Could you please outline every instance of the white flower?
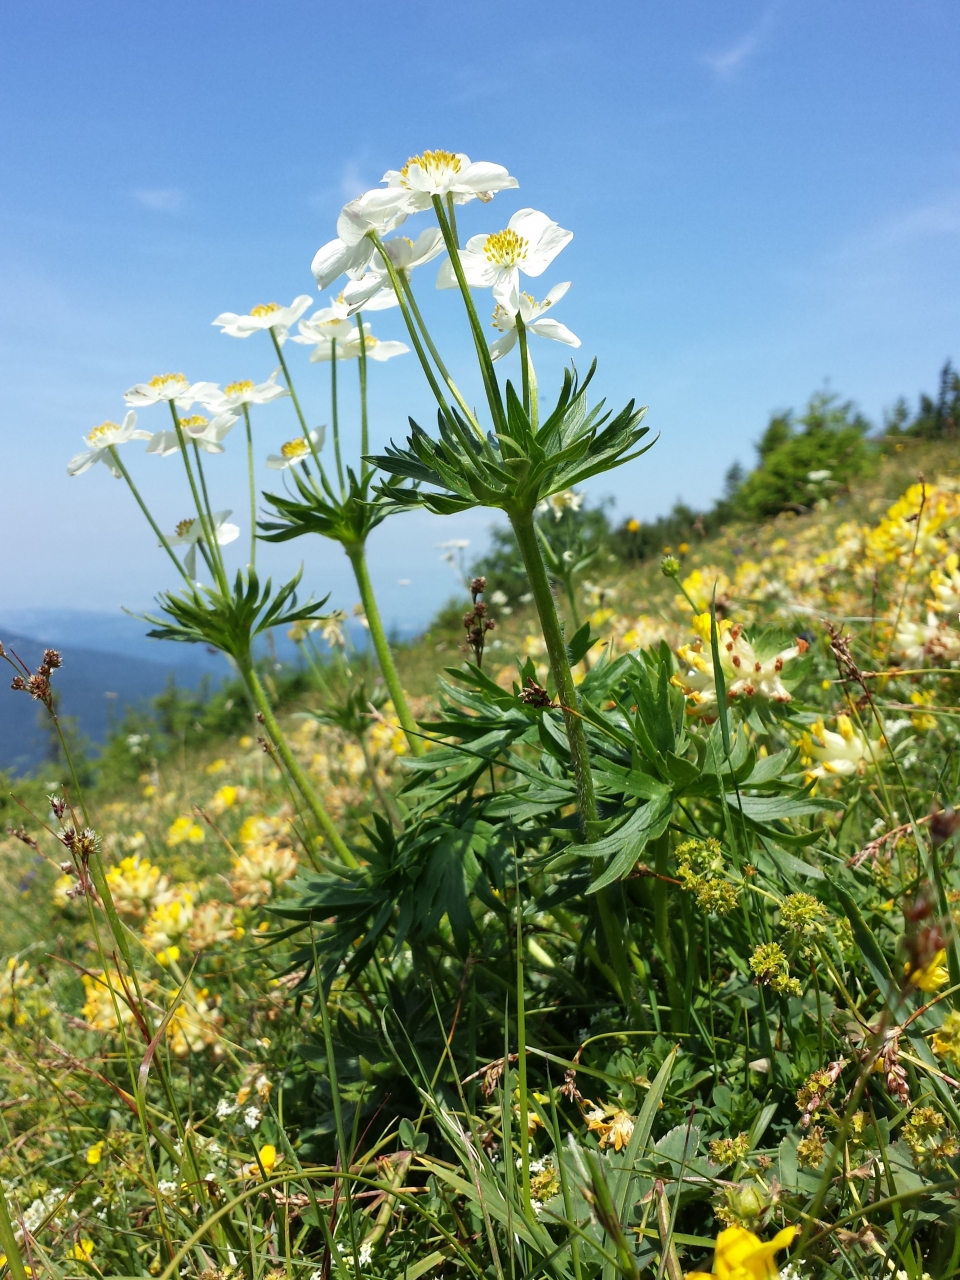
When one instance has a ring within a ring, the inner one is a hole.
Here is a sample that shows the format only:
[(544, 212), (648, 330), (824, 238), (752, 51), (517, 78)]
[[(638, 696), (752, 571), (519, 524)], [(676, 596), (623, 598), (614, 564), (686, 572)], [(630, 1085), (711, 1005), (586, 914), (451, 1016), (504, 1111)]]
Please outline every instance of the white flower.
[(254, 1106), (249, 1106), (243, 1113), (243, 1122), (250, 1130), (254, 1130), (259, 1126), (261, 1119), (260, 1111)]
[(556, 521), (560, 521), (567, 510), (575, 512), (579, 511), (584, 499), (584, 495), (576, 492), (572, 489), (568, 489), (550, 495), (539, 504), (537, 510), (539, 514), (544, 514), (548, 511), (552, 511)]
[[(369, 310), (380, 310), (398, 305), (398, 300), (392, 287), (386, 266), (378, 255), (371, 263), (365, 275), (360, 279), (349, 282), (341, 296), (351, 315), (362, 307)], [(397, 273), (408, 280), (413, 269), (434, 259), (443, 251), (443, 239), (439, 228), (427, 228), (414, 241), (405, 236), (398, 236), (384, 242), (384, 247)]]
[(807, 768), (807, 778), (826, 778), (833, 776), (847, 777), (861, 773), (880, 756), (886, 745), (882, 737), (870, 742), (859, 729), (854, 727), (849, 717), (840, 713), (836, 718), (837, 732), (826, 729), (822, 719), (818, 719), (810, 729), (801, 735), (800, 746), (802, 756), (807, 757), (816, 763), (815, 767)]
[(398, 226), (406, 219), (407, 211), (400, 207), (396, 192), (376, 189), (368, 192), (343, 207), (337, 221), (337, 237), (321, 247), (314, 257), (311, 268), (320, 289), (325, 289), (345, 271), (356, 279), (362, 275), (376, 253), (376, 248), (370, 236), (371, 232), (381, 237)]
[(259, 331), (272, 330), (281, 346), (285, 341), (288, 329), (297, 322), (311, 304), (310, 295), (298, 295), (289, 306), (283, 307), (276, 303), (261, 304), (252, 308), (250, 313), (243, 315), (227, 312), (221, 313), (212, 323), (221, 327), (222, 332), (226, 335), (241, 338), (246, 338)]
[(229, 1097), (223, 1097), (217, 1102), (216, 1113), (217, 1119), (223, 1119), (228, 1117), (236, 1112), (238, 1108), (235, 1102), (231, 1101)]
[(369, 1241), (364, 1241), (360, 1247), (357, 1260), (360, 1267), (368, 1266), (372, 1258), (373, 1246)]
[[(530, 276), (539, 276), (570, 241), (574, 233), (561, 228), (540, 211), (528, 208), (517, 211), (510, 219), (507, 228), (493, 234), (472, 236), (459, 254), (468, 286), (477, 288), (492, 287), (495, 301), (509, 314), (516, 314), (520, 305), (519, 279), (521, 271)], [(453, 288), (458, 284), (449, 258), (439, 269), (437, 288)]]
[(382, 181), (388, 184), (387, 191), (392, 193), (406, 211), (413, 212), (431, 208), (433, 195), (443, 197), (450, 194), (457, 205), (478, 198), (485, 202), (490, 200), (496, 191), (519, 187), (518, 181), (502, 166), (488, 162), (471, 162), (466, 154), (437, 150), (411, 157), (401, 170), (388, 170)]
[[(575, 348), (581, 346), (580, 339), (565, 326), (551, 318), (541, 318), (545, 312), (564, 296), (570, 286), (570, 281), (554, 286), (542, 301), (538, 302), (529, 294), (521, 293), (519, 297), (519, 314), (527, 332), (565, 344)], [(490, 344), (490, 352), (494, 362), (513, 349), (517, 341), (516, 313), (510, 312), (498, 303), (493, 315), (493, 325), (504, 335)]]
[(199, 399), (201, 404), (211, 412), (218, 413), (228, 410), (241, 411), (243, 406), (268, 404), (289, 394), (288, 390), (276, 382), (280, 371), (278, 367), (264, 383), (256, 384), (251, 380), (236, 381), (227, 385), (222, 391), (217, 387)]
[(85, 442), (89, 447), (88, 451), (77, 454), (68, 462), (67, 471), (68, 475), (79, 475), (86, 471), (96, 463), (101, 462), (107, 466), (115, 477), (119, 478), (121, 473), (113, 461), (109, 452), (110, 448), (134, 439), (150, 439), (151, 432), (135, 429), (137, 418), (133, 411), (126, 413), (122, 425), (107, 421), (92, 429), (84, 438)]
[[(184, 562), (186, 571), (191, 578), (196, 578), (196, 556), (197, 544), (204, 539), (203, 525), (199, 518), (194, 517), (183, 520), (176, 527), (175, 533), (166, 539), (171, 546), (184, 545), (188, 547)], [(228, 510), (213, 513), (214, 531), (218, 545), (227, 545), (236, 539), (240, 532), (239, 527), (227, 521), (232, 512)]]
[(136, 384), (125, 393), (124, 400), (131, 407), (145, 407), (160, 403), (174, 402), (177, 408), (182, 411), (189, 410), (193, 403), (216, 389), (216, 384), (209, 382), (190, 383), (182, 373), (158, 375), (146, 383)]
[[(359, 358), (361, 347), (358, 325), (341, 318), (339, 305), (317, 311), (309, 320), (300, 321), (299, 334), (293, 337), (293, 341), (315, 347), (310, 356), (311, 362), (323, 362), (332, 360), (335, 354), (337, 361)], [(367, 358), (379, 362), (407, 353), (409, 349), (404, 343), (392, 340), (382, 341), (371, 335), (369, 322), (363, 324), (363, 341)]]
[[(238, 421), (238, 413), (231, 409), (217, 414), (214, 418), (209, 420), (202, 415), (190, 415), (180, 419), (180, 425), (185, 441), (192, 441), (200, 448), (209, 454), (219, 454), (224, 452), (222, 441)], [(175, 430), (166, 430), (152, 434), (146, 452), (160, 456), (167, 456), (178, 451), (180, 447), (180, 441)]]
[(347, 614), (342, 610), (335, 610), (329, 616), (321, 630), (321, 635), (331, 649), (336, 646), (346, 650), (346, 641), (343, 631), (343, 627), (347, 620)]
[(498, 589), (493, 592), (490, 597), (490, 603), (498, 607), (502, 606), (508, 603), (508, 597), (503, 591)]
[[(312, 457), (312, 450), (306, 437), (299, 437), (282, 444), (280, 454), (274, 454), (267, 456), (266, 467), (273, 470), (282, 470), (294, 465), (305, 462)], [(322, 449), (325, 436), (325, 426), (310, 431), (310, 437), (318, 453)]]
[(158, 1189), (161, 1195), (170, 1196), (175, 1194), (178, 1189), (178, 1183), (174, 1180), (161, 1179), (158, 1183)]

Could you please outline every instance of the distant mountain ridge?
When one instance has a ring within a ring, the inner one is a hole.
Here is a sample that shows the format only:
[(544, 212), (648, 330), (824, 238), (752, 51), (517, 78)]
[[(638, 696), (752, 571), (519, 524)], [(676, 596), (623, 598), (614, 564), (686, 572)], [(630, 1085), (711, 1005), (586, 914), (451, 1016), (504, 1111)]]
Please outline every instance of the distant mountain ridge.
[[(14, 651), (32, 669), (36, 668), (46, 647), (55, 647), (63, 654), (63, 666), (53, 676), (63, 715), (76, 718), (81, 732), (95, 744), (104, 742), (112, 726), (120, 722), (128, 705), (145, 705), (163, 689), (172, 675), (181, 685), (196, 686), (205, 674), (217, 681), (228, 671), (220, 654), (213, 658), (203, 652), (191, 655), (187, 646), (162, 645), (142, 637), (141, 625), (130, 620), (136, 634), (117, 637), (118, 642), (126, 641), (127, 653), (91, 647), (71, 639), (71, 630), (82, 640), (86, 629), (81, 624), (71, 628), (66, 613), (60, 625), (45, 626), (41, 638), (11, 630), (0, 620), (0, 640), (8, 650)], [(50, 739), (43, 722), (44, 708), (24, 692), (9, 689), (13, 671), (3, 663), (4, 678), (0, 684), (0, 769), (19, 774), (39, 766), (49, 751)], [(160, 651), (156, 660), (137, 653), (152, 644)], [(171, 661), (167, 651), (171, 648), (178, 650), (179, 661)]]

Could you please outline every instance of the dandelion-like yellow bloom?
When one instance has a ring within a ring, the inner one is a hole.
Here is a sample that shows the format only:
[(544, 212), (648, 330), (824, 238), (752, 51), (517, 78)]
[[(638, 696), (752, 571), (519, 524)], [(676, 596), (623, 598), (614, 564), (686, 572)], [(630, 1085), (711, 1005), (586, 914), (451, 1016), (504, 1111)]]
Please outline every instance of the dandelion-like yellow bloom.
[(730, 1226), (720, 1233), (716, 1241), (712, 1273), (688, 1272), (685, 1280), (776, 1280), (778, 1269), (774, 1261), (774, 1255), (781, 1250), (789, 1247), (796, 1235), (796, 1228), (792, 1226), (784, 1228), (769, 1242), (764, 1242), (752, 1232), (740, 1226)]

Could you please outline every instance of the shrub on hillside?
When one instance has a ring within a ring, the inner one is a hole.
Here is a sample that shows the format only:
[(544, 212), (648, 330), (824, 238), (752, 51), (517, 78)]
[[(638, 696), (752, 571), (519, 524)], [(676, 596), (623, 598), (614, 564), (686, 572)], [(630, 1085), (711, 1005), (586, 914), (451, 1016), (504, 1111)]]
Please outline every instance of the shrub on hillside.
[(785, 510), (805, 511), (849, 484), (869, 467), (870, 452), (866, 439), (871, 424), (849, 402), (840, 402), (835, 394), (821, 392), (812, 397), (805, 413), (795, 420), (790, 411), (773, 416), (758, 445), (759, 463), (734, 494), (737, 508), (746, 518), (761, 519), (774, 516)]

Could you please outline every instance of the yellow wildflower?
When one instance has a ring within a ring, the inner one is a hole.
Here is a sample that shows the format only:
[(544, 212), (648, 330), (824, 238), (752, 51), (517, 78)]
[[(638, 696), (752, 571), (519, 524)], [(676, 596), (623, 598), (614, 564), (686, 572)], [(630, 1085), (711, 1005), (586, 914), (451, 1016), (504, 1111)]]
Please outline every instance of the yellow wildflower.
[(67, 1255), (71, 1259), (81, 1261), (91, 1261), (94, 1250), (94, 1242), (88, 1238), (81, 1238), (74, 1243)]
[(166, 1028), (172, 1052), (179, 1057), (186, 1057), (192, 1052), (197, 1053), (208, 1047), (212, 1050), (214, 1057), (222, 1057), (223, 1049), (219, 1042), (223, 1017), (218, 1008), (219, 999), (210, 996), (206, 987), (192, 994), (188, 989), (188, 998), (178, 1005)]
[(635, 1124), (635, 1118), (621, 1108), (608, 1106), (604, 1108), (595, 1107), (585, 1115), (588, 1130), (599, 1134), (599, 1145), (602, 1147), (606, 1145), (612, 1146), (618, 1152), (629, 1143)]
[(116, 906), (119, 913), (139, 918), (144, 916), (151, 901), (164, 893), (169, 885), (166, 877), (161, 877), (161, 869), (138, 855), (123, 858), (120, 863), (107, 871), (106, 879)]
[(171, 848), (186, 842), (195, 843), (203, 843), (205, 836), (203, 828), (189, 817), (178, 817), (167, 831), (166, 842)]
[(101, 1140), (88, 1147), (86, 1154), (86, 1162), (91, 1165), (96, 1165), (101, 1161), (105, 1145), (105, 1141)]
[(165, 900), (156, 903), (146, 925), (144, 932), (144, 941), (153, 950), (168, 949), (172, 943), (179, 942), (188, 929), (193, 919), (195, 898), (194, 885), (177, 887)]
[(210, 776), (223, 771), (227, 766), (227, 761), (222, 758), (216, 759), (206, 766), (205, 772)]
[(948, 982), (950, 977), (949, 970), (945, 967), (946, 953), (945, 949), (940, 949), (925, 964), (919, 965), (911, 969), (909, 962), (904, 965), (904, 972), (909, 983), (922, 991), (929, 993), (933, 992)]
[(265, 902), (274, 895), (280, 885), (296, 874), (298, 863), (292, 849), (281, 847), (275, 840), (265, 844), (249, 847), (235, 860), (231, 880), (237, 902), (243, 906), (253, 906)]
[(740, 1226), (730, 1226), (720, 1233), (716, 1241), (712, 1273), (688, 1272), (685, 1280), (776, 1280), (778, 1269), (773, 1259), (775, 1254), (791, 1244), (796, 1234), (796, 1228), (792, 1226), (784, 1228), (770, 1242), (763, 1242), (752, 1232)]

